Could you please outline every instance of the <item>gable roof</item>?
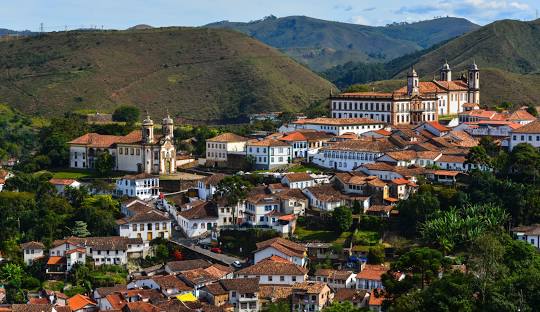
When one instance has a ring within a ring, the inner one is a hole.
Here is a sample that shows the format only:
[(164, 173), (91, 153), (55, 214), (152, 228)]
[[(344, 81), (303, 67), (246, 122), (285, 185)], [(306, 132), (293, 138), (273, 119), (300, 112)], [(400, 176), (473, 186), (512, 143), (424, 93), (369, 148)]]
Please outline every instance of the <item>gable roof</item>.
[(97, 306), (95, 302), (88, 297), (80, 294), (76, 294), (76, 295), (68, 299), (67, 300), (67, 305), (74, 311), (82, 309), (87, 306), (92, 306), (96, 307)]
[(54, 185), (61, 185), (68, 186), (74, 183), (75, 182), (77, 182), (77, 180), (73, 179), (65, 179), (53, 178), (49, 180), (49, 184), (50, 183)]
[(252, 146), (272, 147), (279, 146), (287, 147), (290, 145), (287, 143), (279, 140), (273, 139), (265, 139), (261, 140), (252, 140), (248, 141), (247, 145)]
[(381, 276), (389, 270), (388, 266), (382, 265), (374, 265), (366, 264), (362, 270), (362, 271), (357, 274), (357, 279), (374, 280), (381, 280)]
[(358, 125), (385, 124), (385, 122), (367, 118), (336, 118), (318, 117), (320, 118), (306, 119), (301, 119), (292, 123), (297, 124), (307, 124), (328, 125), (337, 126)]
[(207, 142), (244, 142), (248, 141), (248, 138), (243, 137), (239, 135), (230, 132), (226, 132), (219, 135), (215, 137), (208, 139)]
[(259, 278), (235, 278), (233, 279), (226, 279), (220, 280), (220, 284), (225, 288), (223, 289), (236, 291), (241, 294), (259, 292)]
[(24, 243), (23, 243), (20, 245), (21, 249), (45, 249), (45, 245), (40, 242), (32, 241)]
[(217, 219), (218, 215), (217, 206), (215, 202), (200, 202), (189, 209), (179, 212), (178, 215), (184, 218), (189, 220), (202, 219)]
[(176, 272), (186, 271), (198, 268), (206, 268), (212, 265), (211, 263), (205, 260), (201, 259), (195, 259), (193, 260), (173, 261), (166, 263), (166, 265), (171, 271)]
[(535, 120), (535, 121), (529, 123), (519, 128), (512, 131), (512, 133), (527, 133), (536, 134), (540, 133), (540, 122), (539, 120)]
[(304, 253), (308, 250), (304, 245), (296, 243), (292, 241), (280, 237), (276, 237), (265, 241), (260, 242), (256, 244), (257, 250), (254, 252), (257, 252), (267, 248), (272, 247), (288, 256), (300, 257), (304, 257)]
[(284, 176), (290, 183), (294, 182), (309, 181), (314, 180), (309, 173), (301, 172), (299, 173), (289, 173)]
[(103, 135), (95, 133), (88, 133), (69, 142), (67, 144), (76, 145), (84, 145), (89, 147), (102, 148), (107, 148), (119, 143), (132, 144), (142, 141), (142, 130), (135, 130), (130, 133), (124, 136), (107, 135)]
[(152, 276), (151, 278), (162, 290), (167, 289), (176, 289), (180, 291), (187, 291), (192, 290), (192, 288), (188, 286), (177, 277), (174, 275), (165, 275), (163, 276)]
[(305, 268), (287, 261), (274, 261), (268, 258), (253, 265), (235, 272), (235, 275), (253, 275), (257, 276), (264, 275), (306, 275), (309, 270)]

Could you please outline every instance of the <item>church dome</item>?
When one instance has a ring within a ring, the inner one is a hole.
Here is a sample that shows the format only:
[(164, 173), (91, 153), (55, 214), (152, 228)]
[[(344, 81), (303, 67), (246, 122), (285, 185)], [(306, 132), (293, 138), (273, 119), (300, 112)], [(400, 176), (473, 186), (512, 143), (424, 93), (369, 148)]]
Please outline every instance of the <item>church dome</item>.
[(415, 69), (413, 68), (411, 68), (411, 70), (408, 74), (408, 76), (417, 76), (417, 73)]
[(470, 65), (469, 69), (472, 70), (478, 70), (478, 67), (476, 63), (474, 61), (473, 64)]

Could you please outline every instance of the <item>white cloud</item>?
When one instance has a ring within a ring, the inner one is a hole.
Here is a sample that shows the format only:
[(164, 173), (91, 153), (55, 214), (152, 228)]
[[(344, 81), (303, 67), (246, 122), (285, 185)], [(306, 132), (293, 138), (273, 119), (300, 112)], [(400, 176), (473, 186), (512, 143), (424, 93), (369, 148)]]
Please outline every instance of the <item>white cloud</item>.
[(351, 22), (356, 24), (365, 25), (369, 25), (369, 21), (365, 18), (362, 16), (357, 15), (359, 16), (354, 16), (351, 18)]

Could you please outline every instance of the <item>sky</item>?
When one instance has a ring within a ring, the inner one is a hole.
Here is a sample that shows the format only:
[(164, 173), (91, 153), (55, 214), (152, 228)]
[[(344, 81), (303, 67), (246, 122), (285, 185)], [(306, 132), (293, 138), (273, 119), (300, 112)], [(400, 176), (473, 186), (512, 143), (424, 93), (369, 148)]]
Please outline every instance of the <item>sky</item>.
[(56, 31), (85, 27), (93, 27), (111, 29), (123, 29), (139, 24), (148, 24), (155, 27), (164, 26), (199, 26), (222, 20), (245, 22), (258, 19), (270, 15), (281, 17), (293, 15), (303, 15), (328, 20), (376, 26), (384, 25), (394, 22), (412, 22), (442, 16), (463, 17), (482, 25), (501, 19), (534, 20), (540, 7), (540, 1), (536, 0), (409, 0), (405, 1), (391, 0), (245, 0), (0, 0), (0, 28), (38, 31), (42, 22), (45, 31)]

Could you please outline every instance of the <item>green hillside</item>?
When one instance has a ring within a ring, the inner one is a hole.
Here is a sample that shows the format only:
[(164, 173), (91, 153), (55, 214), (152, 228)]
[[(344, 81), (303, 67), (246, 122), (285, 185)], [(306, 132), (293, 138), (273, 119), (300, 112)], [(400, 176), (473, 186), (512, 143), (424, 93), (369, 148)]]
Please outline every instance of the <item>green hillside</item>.
[(192, 28), (163, 28), (149, 30), (77, 32), (50, 33), (40, 36), (0, 43), (0, 101), (28, 113), (51, 115), (82, 109), (94, 109), (109, 111), (122, 104), (132, 104), (159, 116), (167, 109), (177, 117), (200, 121), (233, 119), (252, 112), (279, 110), (296, 111), (327, 95), (332, 85), (300, 64), (272, 48), (235, 31), (216, 29)]
[(465, 19), (457, 18), (442, 18), (414, 23), (396, 23), (383, 27), (375, 27), (328, 21), (302, 16), (291, 16), (282, 18), (269, 17), (264, 19), (248, 23), (220, 22), (207, 25), (204, 27), (233, 29), (244, 33), (280, 50), (317, 71), (321, 71), (331, 67), (349, 62), (386, 62), (398, 57), (430, 46), (437, 43), (463, 34), (479, 27)]
[[(480, 68), (495, 68), (510, 72), (522, 74), (540, 73), (540, 20), (525, 22), (510, 20), (504, 20), (495, 22), (457, 38), (434, 50), (421, 56), (416, 62), (415, 67), (418, 72), (428, 75), (436, 73), (442, 62), (446, 59), (452, 67), (458, 70), (462, 70), (474, 60)], [(406, 69), (397, 75), (404, 76)]]

